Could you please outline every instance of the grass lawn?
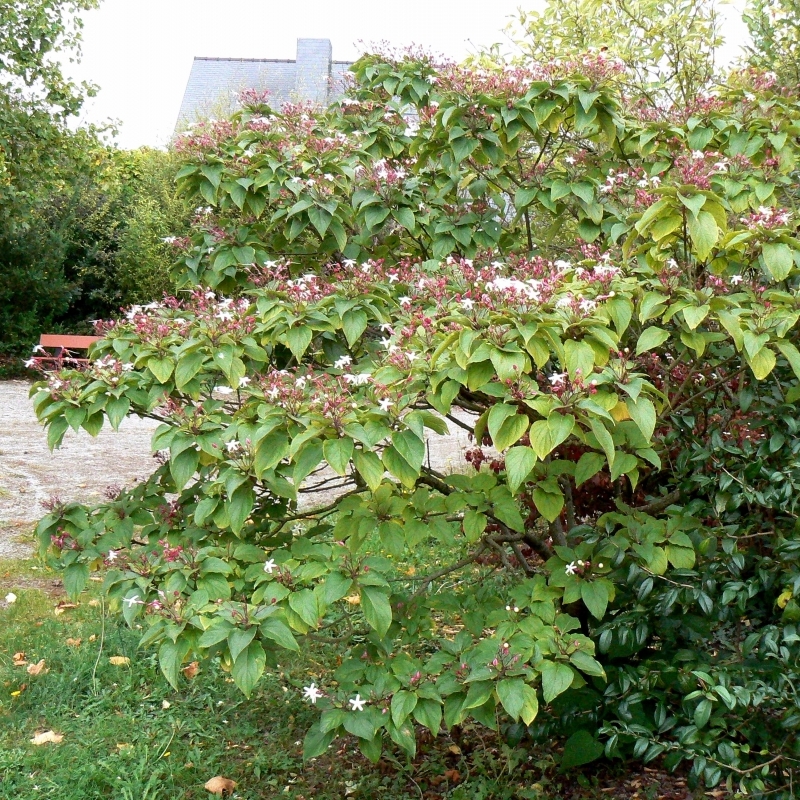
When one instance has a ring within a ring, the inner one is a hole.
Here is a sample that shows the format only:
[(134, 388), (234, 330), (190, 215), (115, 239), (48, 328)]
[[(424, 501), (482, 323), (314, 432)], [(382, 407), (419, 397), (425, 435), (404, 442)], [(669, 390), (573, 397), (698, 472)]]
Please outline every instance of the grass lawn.
[[(620, 783), (620, 792), (608, 793), (618, 778), (590, 779), (593, 769), (564, 779), (553, 769), (554, 759), (545, 753), (509, 747), (485, 729), (467, 726), (435, 740), (421, 731), (417, 757), (412, 763), (396, 751), (372, 766), (348, 738), (335, 741), (327, 755), (304, 765), (301, 740), (314, 718), (314, 710), (301, 699), (301, 689), (322, 667), (323, 649), (281, 664), (281, 670), (267, 675), (248, 701), (215, 663), (205, 664), (175, 692), (161, 675), (153, 651), (136, 649), (140, 632), (128, 629), (116, 614), (108, 614), (96, 584), (73, 608), (57, 588), (58, 580), (30, 562), (0, 562), (0, 598), (13, 586), (18, 600), (0, 610), (0, 797), (15, 800), (117, 798), (121, 800), (171, 800), (214, 797), (203, 788), (206, 781), (219, 775), (237, 782), (233, 797), (252, 800), (277, 797), (298, 800), (331, 800), (345, 797), (362, 798), (479, 800), (486, 798), (549, 800), (583, 797), (648, 798), (689, 796), (664, 793), (640, 780), (630, 792)], [(49, 730), (64, 737), (59, 743), (31, 744), (34, 735)]]

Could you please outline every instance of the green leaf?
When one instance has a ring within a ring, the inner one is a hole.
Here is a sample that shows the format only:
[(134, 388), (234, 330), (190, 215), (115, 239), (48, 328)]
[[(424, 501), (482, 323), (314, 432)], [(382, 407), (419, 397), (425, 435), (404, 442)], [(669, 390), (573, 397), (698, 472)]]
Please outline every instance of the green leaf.
[(290, 594), (288, 598), (289, 607), (308, 625), (313, 628), (317, 627), (319, 619), (317, 600), (314, 592), (310, 589), (301, 589)]
[(659, 241), (680, 227), (682, 223), (682, 216), (678, 215), (670, 215), (666, 217), (658, 219), (652, 226), (650, 230), (650, 234), (654, 240)]
[(290, 449), (288, 436), (282, 432), (274, 432), (269, 434), (260, 440), (256, 448), (254, 464), (254, 469), (257, 476), (261, 478), (266, 471), (273, 468), (284, 458), (289, 454)]
[(606, 460), (603, 456), (595, 452), (586, 452), (580, 458), (576, 466), (575, 473), (575, 481), (577, 487), (598, 473), (604, 465)]
[(159, 382), (163, 384), (167, 382), (172, 374), (174, 366), (174, 364), (169, 358), (161, 359), (152, 356), (147, 363), (148, 368)]
[(696, 555), (694, 549), (667, 544), (665, 549), (668, 561), (677, 569), (691, 569), (695, 567)]
[(171, 686), (177, 690), (179, 682), (181, 665), (189, 649), (189, 642), (184, 638), (179, 637), (176, 642), (168, 639), (161, 643), (158, 653), (159, 667)]
[(605, 749), (603, 744), (598, 741), (586, 730), (579, 730), (570, 737), (565, 744), (560, 766), (564, 770), (589, 763), (601, 757)]
[(353, 459), (356, 469), (366, 483), (370, 490), (374, 492), (380, 485), (382, 481), (384, 473), (384, 466), (380, 459), (374, 452), (365, 450), (355, 450), (353, 454)]
[(713, 215), (707, 211), (700, 211), (696, 217), (689, 217), (687, 226), (698, 260), (705, 261), (710, 254), (719, 237), (719, 229), (716, 221)]
[(416, 473), (418, 473), (425, 458), (426, 448), (425, 442), (412, 429), (393, 433), (392, 436), (392, 443), (397, 451)]
[(306, 762), (323, 754), (336, 736), (337, 730), (334, 728), (323, 733), (320, 729), (318, 723), (309, 730), (304, 739), (303, 758)]
[(287, 343), (295, 358), (300, 362), (313, 337), (313, 331), (306, 325), (292, 328), (286, 334)]
[(255, 626), (248, 628), (234, 628), (229, 631), (227, 639), (228, 641), (228, 646), (232, 660), (235, 661), (243, 650), (252, 642), (255, 636), (257, 629)]
[(47, 442), (48, 446), (51, 451), (60, 445), (69, 426), (65, 417), (59, 416), (52, 420), (48, 425)]
[(779, 340), (775, 343), (781, 353), (788, 361), (796, 377), (800, 380), (800, 351), (792, 344), (785, 341)]
[(199, 453), (191, 446), (181, 452), (176, 456), (170, 459), (170, 472), (176, 485), (178, 491), (182, 490), (195, 473), (199, 463)]
[(362, 739), (371, 739), (375, 734), (376, 728), (375, 721), (371, 713), (364, 711), (353, 711), (345, 714), (343, 721), (343, 726), (349, 733)]
[(776, 357), (773, 351), (767, 347), (763, 347), (754, 357), (745, 356), (752, 370), (754, 375), (758, 380), (762, 380), (770, 374), (776, 365)]
[(266, 665), (266, 657), (263, 647), (259, 641), (253, 641), (240, 653), (233, 665), (231, 675), (237, 687), (248, 697), (263, 673)]
[(389, 597), (384, 589), (374, 586), (360, 586), (361, 605), (366, 621), (376, 632), (381, 637), (385, 636), (392, 622), (392, 612)]
[(509, 488), (514, 494), (529, 475), (536, 463), (536, 455), (530, 447), (519, 446), (510, 448), (505, 455), (505, 464)]
[(581, 650), (577, 650), (570, 655), (570, 663), (583, 673), (588, 675), (600, 677), (606, 680), (606, 674), (601, 664), (586, 652)]
[(314, 205), (313, 207), (309, 208), (307, 213), (310, 221), (321, 237), (324, 238), (332, 219), (332, 215), (329, 211)]
[(679, 193), (678, 192), (678, 197), (682, 204), (691, 211), (692, 214), (695, 218), (699, 213), (705, 204), (707, 199), (705, 195), (701, 194), (697, 194), (690, 196), (685, 196)]
[(610, 467), (613, 467), (613, 463), (615, 458), (615, 451), (613, 439), (611, 435), (605, 427), (599, 420), (591, 419), (590, 424), (591, 429), (605, 453)]
[(541, 663), (542, 685), (542, 689), (545, 702), (550, 703), (553, 699), (561, 694), (571, 686), (574, 678), (574, 674), (572, 668), (565, 664), (557, 662), (545, 661)]
[(541, 487), (536, 487), (533, 492), (533, 499), (537, 509), (545, 519), (552, 523), (559, 515), (564, 507), (564, 498), (562, 493), (548, 492), (544, 491)]
[(530, 725), (534, 720), (538, 713), (538, 698), (536, 690), (529, 685), (525, 684), (523, 691), (524, 698), (521, 713), (522, 720), (526, 725)]
[(342, 327), (349, 347), (352, 347), (360, 338), (367, 326), (368, 322), (367, 314), (361, 309), (347, 311), (342, 317)]
[(524, 689), (526, 684), (524, 679), (520, 677), (508, 678), (498, 681), (496, 689), (498, 696), (503, 707), (512, 719), (516, 721), (520, 718), (525, 702), (525, 698)]
[(765, 243), (762, 247), (762, 255), (765, 266), (775, 281), (784, 280), (790, 273), (794, 265), (794, 261), (792, 252), (788, 245), (784, 243)]
[(581, 341), (567, 340), (564, 345), (566, 368), (571, 380), (574, 380), (577, 374), (581, 374), (584, 378), (593, 372), (595, 355), (592, 347), (586, 341)]
[(640, 336), (637, 342), (636, 349), (636, 356), (660, 346), (668, 339), (670, 335), (668, 331), (652, 326), (645, 329)]
[(645, 440), (649, 442), (651, 440), (657, 421), (657, 416), (655, 407), (651, 400), (640, 395), (636, 401), (629, 398), (625, 401), (626, 406), (631, 417), (641, 432)]
[(708, 304), (700, 306), (687, 306), (682, 311), (685, 322), (691, 330), (695, 330), (698, 326), (708, 315), (710, 311), (710, 306)]
[(249, 266), (253, 264), (255, 259), (255, 251), (253, 247), (247, 246), (241, 246), (239, 247), (233, 247), (232, 252), (238, 264), (245, 266)]
[(105, 407), (105, 411), (107, 415), (112, 428), (117, 429), (127, 414), (130, 408), (130, 400), (126, 397), (120, 397), (118, 398), (110, 398)]
[(397, 727), (401, 727), (402, 725), (417, 705), (418, 699), (416, 694), (405, 690), (399, 690), (392, 696), (391, 707), (392, 720)]
[(400, 225), (410, 232), (413, 232), (416, 226), (416, 221), (414, 213), (410, 208), (404, 207), (395, 209), (391, 214)]
[(253, 509), (255, 499), (253, 491), (249, 484), (245, 484), (238, 487), (233, 493), (228, 504), (228, 512), (231, 531), (237, 534), (241, 531), (245, 522), (250, 515)]
[(63, 582), (65, 591), (70, 598), (74, 600), (84, 589), (89, 577), (89, 568), (88, 564), (82, 563), (72, 563), (65, 568), (63, 574)]
[(442, 717), (442, 707), (439, 702), (431, 699), (420, 699), (415, 707), (413, 711), (414, 718), (422, 725), (428, 728), (431, 732), (433, 736), (438, 736), (441, 725)]
[(205, 359), (205, 354), (201, 352), (195, 352), (183, 356), (179, 359), (175, 368), (175, 381), (177, 390), (182, 390), (197, 374), (201, 368)]
[(275, 642), (285, 649), (296, 652), (300, 652), (300, 647), (291, 630), (285, 623), (280, 620), (273, 618), (269, 618), (261, 624), (260, 629), (261, 635)]
[(326, 440), (323, 445), (323, 454), (325, 459), (328, 464), (338, 475), (343, 476), (347, 474), (349, 463), (354, 451), (354, 444), (352, 439), (348, 438)]
[(596, 580), (594, 581), (583, 581), (580, 586), (581, 598), (592, 615), (599, 620), (603, 618), (609, 601), (609, 588), (607, 584), (604, 580)]

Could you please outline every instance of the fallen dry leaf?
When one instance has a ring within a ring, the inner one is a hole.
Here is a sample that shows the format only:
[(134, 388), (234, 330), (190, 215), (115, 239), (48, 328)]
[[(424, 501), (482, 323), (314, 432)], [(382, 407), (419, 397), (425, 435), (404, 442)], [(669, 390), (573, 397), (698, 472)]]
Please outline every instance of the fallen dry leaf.
[(361, 601), (360, 595), (354, 594), (344, 598), (347, 603), (353, 605), (360, 605)]
[(13, 654), (13, 660), (12, 662), (14, 666), (23, 666), (28, 663), (24, 652), (18, 652)]
[(35, 676), (46, 673), (49, 671), (45, 666), (45, 660), (41, 659), (38, 663), (34, 664), (29, 664), (27, 667), (27, 673), (30, 675)]
[(199, 661), (193, 661), (182, 669), (184, 676), (188, 679), (192, 679), (198, 674), (199, 670)]
[(123, 656), (109, 656), (109, 661), (112, 665), (119, 666), (128, 666), (130, 663), (130, 658)]
[(48, 743), (59, 744), (63, 739), (63, 734), (58, 734), (51, 730), (34, 735), (30, 742), (35, 745), (43, 745)]
[(455, 745), (450, 745), (448, 749), (450, 753), (451, 753), (455, 755), (460, 755), (463, 753), (462, 752), (459, 746)]
[(171, 703), (170, 702), (166, 700), (162, 700), (161, 708), (165, 710), (170, 708), (171, 707)]
[(93, 599), (89, 601), (88, 605), (92, 607), (96, 607), (100, 606), (100, 600), (96, 598), (93, 598)]
[(92, 643), (92, 642), (96, 641), (97, 637), (95, 634), (93, 634), (89, 636), (88, 642)]
[(205, 783), (204, 787), (208, 792), (222, 796), (232, 793), (237, 783), (221, 776), (215, 776)]
[(71, 647), (79, 647), (82, 641), (82, 638), (74, 638), (70, 637), (66, 639), (66, 644)]

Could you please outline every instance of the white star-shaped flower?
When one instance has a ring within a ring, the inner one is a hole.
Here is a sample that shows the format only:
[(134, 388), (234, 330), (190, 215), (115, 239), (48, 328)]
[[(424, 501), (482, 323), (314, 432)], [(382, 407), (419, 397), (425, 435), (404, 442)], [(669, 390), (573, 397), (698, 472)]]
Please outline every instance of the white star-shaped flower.
[(323, 697), (323, 693), (318, 689), (315, 683), (313, 683), (308, 686), (303, 688), (303, 695), (304, 699), (308, 699), (314, 705), (319, 698)]
[(391, 400), (387, 398), (382, 399), (379, 404), (382, 411), (387, 412), (389, 411), (393, 404)]
[(461, 302), (462, 307), (466, 310), (472, 310), (474, 305), (474, 300), (468, 298), (464, 298)]
[(351, 364), (353, 359), (348, 355), (344, 355), (338, 359), (334, 363), (334, 367), (338, 369), (342, 369)]
[(243, 376), (239, 381), (239, 388), (245, 387), (251, 383), (251, 378), (246, 376)]
[(122, 601), (130, 607), (137, 604), (144, 604), (144, 601), (141, 600), (138, 594), (128, 597)]
[(355, 698), (353, 698), (348, 701), (353, 711), (363, 711), (366, 704), (366, 701), (360, 698), (360, 694), (356, 694)]
[(106, 557), (106, 561), (110, 563), (113, 563), (118, 557), (118, 552), (114, 550), (109, 550), (109, 551)]
[(399, 299), (400, 306), (409, 306), (413, 303), (412, 302), (411, 298), (407, 296), (404, 296)]
[(578, 568), (576, 562), (571, 562), (565, 566), (565, 571), (567, 575), (575, 575)]
[(241, 449), (241, 444), (236, 440), (232, 440), (227, 442), (225, 446), (227, 451), (230, 453), (235, 453)]
[(744, 278), (742, 275), (738, 274), (733, 276), (730, 279), (730, 283), (733, 285), (737, 285), (743, 282)]
[(266, 573), (271, 574), (278, 568), (274, 560), (275, 559), (270, 559), (264, 563), (264, 568), (263, 568)]

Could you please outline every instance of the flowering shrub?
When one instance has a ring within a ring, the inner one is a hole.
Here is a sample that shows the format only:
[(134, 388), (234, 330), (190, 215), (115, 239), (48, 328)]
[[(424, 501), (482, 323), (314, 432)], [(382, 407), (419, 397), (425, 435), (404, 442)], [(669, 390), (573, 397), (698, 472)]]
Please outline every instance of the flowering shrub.
[[(798, 101), (787, 93), (733, 88), (695, 114), (656, 119), (619, 95), (610, 59), (592, 55), (558, 66), (470, 70), (421, 58), (362, 57), (345, 101), (328, 112), (296, 105), (275, 109), (255, 95), (232, 121), (193, 129), (183, 143), (182, 186), (203, 205), (191, 243), (181, 241), (183, 296), (132, 309), (124, 319), (104, 324), (91, 369), (52, 376), (33, 388), (34, 405), (55, 447), (69, 427), (95, 432), (132, 414), (159, 420), (152, 444), (159, 463), (149, 480), (97, 507), (57, 506), (38, 525), (42, 554), (62, 568), (67, 591), (77, 595), (93, 570), (106, 567), (106, 589), (129, 623), (141, 623), (168, 680), (178, 686), (183, 661), (214, 656), (246, 695), (282, 654), (318, 640), (335, 649), (339, 665), (309, 681), (303, 696), (321, 711), (304, 744), (307, 758), (320, 754), (336, 736), (349, 731), (372, 760), (387, 746), (415, 752), (415, 723), (432, 731), (474, 720), (511, 738), (566, 736), (565, 767), (607, 756), (663, 757), (671, 769), (688, 758), (693, 781), (756, 793), (790, 782), (800, 704), (795, 696), (800, 543), (797, 535), (800, 261), (795, 226)], [(452, 473), (436, 454), (450, 430), (467, 431), (469, 465)]]

